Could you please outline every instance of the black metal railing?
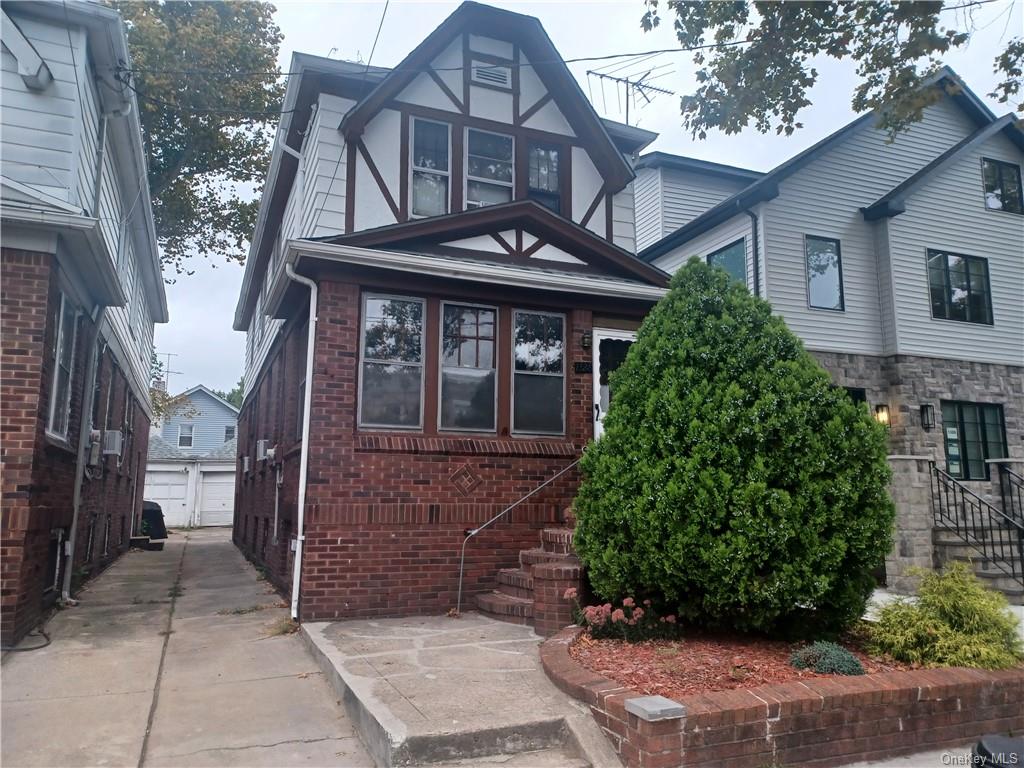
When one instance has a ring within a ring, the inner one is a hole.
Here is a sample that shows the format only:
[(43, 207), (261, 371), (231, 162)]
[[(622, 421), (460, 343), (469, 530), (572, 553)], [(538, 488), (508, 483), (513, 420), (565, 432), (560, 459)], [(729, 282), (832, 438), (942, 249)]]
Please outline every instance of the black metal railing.
[(1024, 477), (1009, 468), (1009, 462), (997, 462), (999, 477), (999, 488), (1003, 512), (1024, 525)]
[(1005, 513), (975, 494), (946, 472), (930, 462), (932, 499), (935, 524), (956, 533), (963, 541), (976, 549), (995, 567), (1024, 584), (1024, 522)]

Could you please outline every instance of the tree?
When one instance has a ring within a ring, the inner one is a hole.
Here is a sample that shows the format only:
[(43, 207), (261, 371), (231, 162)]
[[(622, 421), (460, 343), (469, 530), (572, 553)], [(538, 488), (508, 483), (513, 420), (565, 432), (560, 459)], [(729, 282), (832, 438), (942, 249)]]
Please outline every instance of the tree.
[(244, 376), (241, 376), (238, 381), (235, 387), (229, 391), (213, 390), (214, 394), (230, 403), (237, 408), (241, 408), (244, 392)]
[(175, 396), (170, 394), (167, 390), (163, 364), (159, 361), (154, 350), (151, 354), (150, 367), (150, 401), (154, 416), (154, 423), (161, 422), (171, 416), (180, 415), (184, 418), (189, 418), (197, 416), (199, 412), (190, 400), (180, 395)]
[[(991, 0), (954, 0), (951, 5), (933, 1), (873, 0), (835, 0), (831, 2), (694, 2), (667, 0), (680, 46), (694, 51), (698, 89), (680, 100), (684, 126), (695, 136), (703, 139), (712, 128), (736, 134), (752, 122), (758, 131), (791, 134), (803, 125), (796, 120), (801, 109), (809, 105), (808, 92), (819, 77), (810, 60), (817, 56), (853, 60), (861, 80), (853, 95), (852, 104), (854, 111), (881, 110), (881, 126), (894, 134), (922, 118), (924, 109), (941, 97), (941, 92), (924, 86), (940, 67), (943, 53), (967, 43), (974, 29), (969, 10)], [(994, 70), (1004, 77), (991, 95), (1006, 104), (1021, 91), (1024, 66), (1024, 37), (1013, 38), (995, 59)], [(659, 0), (646, 0), (641, 25), (647, 32), (661, 23)], [(1016, 107), (1024, 115), (1024, 101)]]
[(254, 186), (258, 192), (269, 163), (271, 129), (279, 115), (284, 90), (276, 64), (282, 33), (273, 21), (274, 6), (268, 3), (230, 0), (138, 2), (118, 0), (113, 3), (125, 19), (133, 69), (121, 73), (122, 81), (137, 93), (145, 147), (148, 153), (149, 177), (156, 228), (165, 266), (186, 273), (189, 256), (195, 253), (243, 262), (246, 244), (254, 228), (259, 201), (241, 193)]
[(890, 550), (894, 508), (889, 496), (885, 430), (838, 388), (766, 302), (731, 280), (725, 271), (694, 259), (674, 276), (670, 290), (646, 318), (622, 366), (611, 377), (613, 397), (604, 422), (604, 436), (586, 449), (582, 464), (584, 478), (574, 505), (578, 520), (574, 543), (595, 591), (604, 598), (645, 597), (695, 623), (746, 630), (840, 628), (860, 618), (874, 586), (872, 570)]

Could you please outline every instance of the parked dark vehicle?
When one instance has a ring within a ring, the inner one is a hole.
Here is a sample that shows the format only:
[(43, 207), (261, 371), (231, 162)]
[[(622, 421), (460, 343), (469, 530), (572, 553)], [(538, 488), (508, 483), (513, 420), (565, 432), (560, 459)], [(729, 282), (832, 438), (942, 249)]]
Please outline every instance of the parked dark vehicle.
[(142, 512), (142, 535), (147, 536), (152, 540), (167, 539), (167, 533), (162, 511), (160, 505), (151, 501), (144, 500)]
[(1014, 738), (998, 735), (990, 735), (982, 738), (973, 746), (971, 765), (976, 766), (984, 766), (992, 768), (1007, 768), (1024, 765), (1024, 738)]

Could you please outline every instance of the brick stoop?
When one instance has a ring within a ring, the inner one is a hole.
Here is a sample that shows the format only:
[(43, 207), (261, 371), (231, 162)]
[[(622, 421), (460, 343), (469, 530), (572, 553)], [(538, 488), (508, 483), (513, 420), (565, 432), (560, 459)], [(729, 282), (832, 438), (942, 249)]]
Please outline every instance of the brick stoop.
[(571, 587), (580, 588), (582, 570), (572, 545), (573, 528), (545, 528), (541, 533), (541, 547), (520, 551), (520, 568), (500, 570), (497, 574), (498, 588), (492, 592), (476, 595), (477, 608), (483, 613), (493, 618), (514, 623), (533, 625), (538, 633), (544, 635), (553, 634), (572, 621), (571, 603), (564, 598), (565, 591)]

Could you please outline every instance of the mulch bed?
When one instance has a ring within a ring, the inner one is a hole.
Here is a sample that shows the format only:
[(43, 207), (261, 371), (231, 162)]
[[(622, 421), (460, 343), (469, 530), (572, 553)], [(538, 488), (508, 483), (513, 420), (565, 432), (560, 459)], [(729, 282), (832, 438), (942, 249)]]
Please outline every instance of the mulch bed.
[[(740, 636), (696, 635), (673, 641), (663, 640), (629, 643), (621, 640), (595, 639), (584, 633), (569, 649), (570, 656), (583, 666), (636, 691), (649, 695), (661, 695), (671, 698), (716, 691), (753, 688), (762, 685), (811, 678), (835, 677), (793, 667), (788, 663), (792, 652), (804, 644)], [(875, 658), (851, 647), (867, 673), (907, 670), (913, 667), (890, 659)]]

